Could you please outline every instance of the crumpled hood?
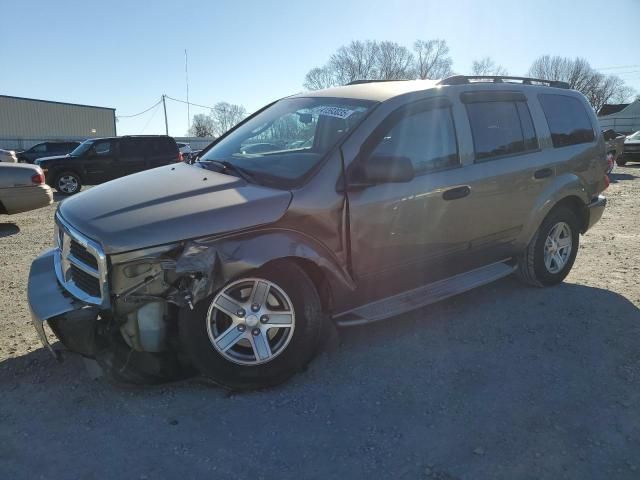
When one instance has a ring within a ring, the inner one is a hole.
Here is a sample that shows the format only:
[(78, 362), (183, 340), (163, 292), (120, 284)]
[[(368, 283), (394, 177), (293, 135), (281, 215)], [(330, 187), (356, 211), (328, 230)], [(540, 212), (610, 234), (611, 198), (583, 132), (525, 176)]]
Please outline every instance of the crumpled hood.
[(187, 164), (179, 163), (142, 172), (99, 185), (67, 199), (60, 205), (59, 212), (64, 220), (80, 232), (100, 243), (108, 254), (123, 252), (242, 229), (277, 221), (286, 211), (292, 196), (290, 192), (250, 184), (241, 179)]

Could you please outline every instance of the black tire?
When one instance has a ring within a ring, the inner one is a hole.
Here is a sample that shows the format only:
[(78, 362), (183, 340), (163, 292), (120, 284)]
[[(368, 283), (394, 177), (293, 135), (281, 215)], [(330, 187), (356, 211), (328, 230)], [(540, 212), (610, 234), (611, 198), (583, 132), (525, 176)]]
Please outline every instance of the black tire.
[[(523, 254), (518, 260), (518, 267), (517, 274), (520, 279), (527, 284), (540, 287), (551, 286), (561, 283), (569, 273), (574, 263), (579, 247), (579, 238), (580, 224), (576, 215), (572, 210), (566, 207), (559, 207), (552, 210), (544, 220)], [(564, 267), (556, 273), (551, 273), (547, 268), (544, 261), (545, 242), (553, 227), (562, 221), (569, 226), (572, 240), (571, 251)]]
[(618, 166), (622, 166), (626, 165), (627, 162), (626, 161), (621, 159), (618, 159), (617, 158), (616, 163)]
[(193, 310), (186, 308), (181, 311), (179, 323), (181, 341), (184, 349), (189, 355), (193, 364), (203, 375), (219, 385), (232, 390), (242, 390), (257, 389), (274, 386), (284, 382), (297, 373), (304, 370), (322, 344), (323, 324), (328, 321), (323, 312), (319, 295), (312, 281), (302, 268), (291, 262), (282, 261), (253, 273), (243, 278), (262, 278), (275, 284), (285, 292), (291, 301), (295, 314), (295, 327), (289, 343), (279, 355), (266, 363), (255, 365), (242, 365), (228, 360), (213, 347), (207, 332), (207, 318), (209, 307), (215, 295), (198, 303)]
[[(64, 195), (73, 195), (81, 191), (82, 185), (82, 181), (81, 177), (78, 173), (71, 171), (64, 171), (57, 174), (54, 179), (53, 186), (58, 192)], [(72, 189), (69, 187), (71, 186), (68, 182), (66, 187), (61, 184), (65, 178), (71, 178), (75, 181), (76, 187)]]

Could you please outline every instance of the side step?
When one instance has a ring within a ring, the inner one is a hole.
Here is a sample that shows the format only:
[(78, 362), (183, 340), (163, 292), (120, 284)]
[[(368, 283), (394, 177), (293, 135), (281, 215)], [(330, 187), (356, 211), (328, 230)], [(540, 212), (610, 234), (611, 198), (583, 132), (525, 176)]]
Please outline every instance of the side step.
[(510, 260), (504, 260), (441, 280), (391, 297), (376, 301), (337, 315), (334, 319), (338, 326), (353, 326), (378, 321), (417, 309), (494, 281), (507, 276), (514, 272), (517, 266), (506, 263)]

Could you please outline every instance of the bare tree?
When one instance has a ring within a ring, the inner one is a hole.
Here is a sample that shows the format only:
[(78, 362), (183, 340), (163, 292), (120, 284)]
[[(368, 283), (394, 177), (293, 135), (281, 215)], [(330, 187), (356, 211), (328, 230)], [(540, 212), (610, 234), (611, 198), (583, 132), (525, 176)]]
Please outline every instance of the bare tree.
[(452, 69), (452, 60), (449, 54), (449, 49), (445, 40), (436, 39), (434, 40), (419, 40), (415, 42), (413, 48), (415, 56), (415, 75), (420, 79), (435, 79), (444, 78), (453, 74)]
[(500, 65), (495, 64), (491, 57), (485, 57), (479, 60), (474, 60), (472, 65), (471, 74), (474, 75), (484, 76), (486, 75), (505, 76), (509, 74), (506, 69)]
[(318, 67), (314, 68), (308, 72), (305, 78), (304, 87), (310, 90), (317, 90), (332, 87), (338, 85), (338, 83), (334, 75), (328, 65), (323, 67)]
[(246, 110), (242, 105), (230, 104), (226, 102), (218, 102), (211, 111), (211, 117), (213, 124), (213, 132), (215, 136), (219, 136), (228, 131), (247, 116)]
[(413, 77), (414, 63), (414, 58), (410, 51), (405, 47), (394, 42), (384, 41), (379, 43), (377, 53), (376, 78), (388, 80), (405, 79), (409, 79)]
[(349, 45), (340, 47), (330, 58), (327, 67), (334, 77), (338, 85), (345, 85), (354, 80), (367, 79), (378, 79), (377, 65), (379, 45), (374, 41), (368, 40), (366, 41), (352, 41)]
[(633, 90), (626, 86), (623, 80), (616, 76), (602, 74), (593, 69), (585, 59), (579, 58), (572, 59), (563, 57), (545, 55), (535, 60), (527, 73), (531, 76), (544, 79), (564, 81), (568, 83), (570, 87), (579, 91), (585, 95), (595, 110), (599, 110), (604, 104), (613, 101), (617, 101), (621, 98), (629, 98), (634, 94)]
[(192, 124), (189, 130), (189, 135), (197, 137), (210, 137), (214, 135), (214, 124), (213, 120), (210, 116), (203, 114), (197, 114), (193, 116)]

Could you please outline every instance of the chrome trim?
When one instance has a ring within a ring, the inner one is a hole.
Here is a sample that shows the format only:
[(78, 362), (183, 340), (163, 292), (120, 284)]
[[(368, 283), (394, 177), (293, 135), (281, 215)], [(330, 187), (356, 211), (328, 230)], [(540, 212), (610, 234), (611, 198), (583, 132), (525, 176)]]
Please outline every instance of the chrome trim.
[[(100, 244), (82, 234), (62, 219), (60, 215), (56, 213), (55, 220), (61, 233), (58, 238), (61, 240), (61, 244), (57, 245), (54, 256), (54, 264), (57, 278), (60, 283), (67, 291), (80, 300), (104, 308), (108, 308), (110, 302), (108, 285), (107, 258)], [(88, 274), (98, 279), (101, 293), (100, 297), (92, 296), (75, 284), (71, 276), (70, 268), (72, 264)], [(81, 245), (97, 259), (98, 271), (71, 254), (70, 249), (71, 239)]]

